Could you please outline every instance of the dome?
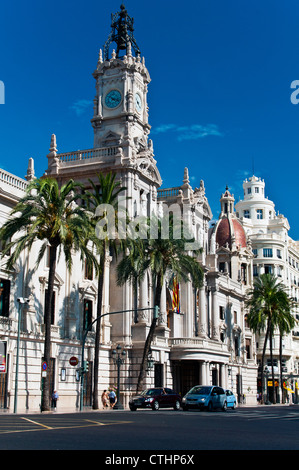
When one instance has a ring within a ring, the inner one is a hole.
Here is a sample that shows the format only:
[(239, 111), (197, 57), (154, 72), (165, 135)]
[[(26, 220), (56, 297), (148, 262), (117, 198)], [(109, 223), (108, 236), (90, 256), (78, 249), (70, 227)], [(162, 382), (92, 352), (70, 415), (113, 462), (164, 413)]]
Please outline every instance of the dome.
[(220, 246), (226, 246), (226, 243), (231, 248), (232, 235), (234, 236), (236, 245), (242, 248), (246, 248), (246, 235), (243, 227), (240, 222), (236, 219), (230, 219), (225, 217), (221, 219), (216, 227), (216, 243)]

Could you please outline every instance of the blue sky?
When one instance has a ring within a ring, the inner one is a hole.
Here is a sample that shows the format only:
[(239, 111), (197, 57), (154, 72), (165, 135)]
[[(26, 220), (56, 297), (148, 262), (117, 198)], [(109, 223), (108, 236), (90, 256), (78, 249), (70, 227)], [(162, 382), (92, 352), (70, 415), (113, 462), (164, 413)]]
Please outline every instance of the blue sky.
[[(188, 167), (193, 188), (204, 180), (207, 195), (214, 217), (218, 217), (220, 196), (227, 184), (238, 200), (242, 195), (242, 181), (253, 173), (265, 179), (267, 196), (275, 202), (276, 210), (287, 217), (291, 226), (290, 236), (299, 240), (298, 202), (299, 106), (291, 103), (291, 82), (299, 79), (299, 5), (297, 1), (239, 0), (192, 0), (184, 2), (165, 0), (146, 2), (127, 0), (125, 4), (129, 14), (135, 18), (135, 38), (147, 65), (152, 81), (149, 86), (149, 120), (151, 124), (155, 155), (163, 181), (163, 187), (182, 185), (184, 166)], [(119, 11), (121, 1), (84, 0), (40, 2), (36, 0), (6, 2), (2, 3), (0, 80), (5, 84), (5, 104), (0, 106), (0, 167), (21, 177), (25, 176), (29, 157), (33, 157), (37, 176), (42, 176), (47, 166), (47, 157), (51, 134), (56, 133), (59, 153), (93, 147), (92, 103), (95, 93), (95, 83), (92, 73), (96, 66), (99, 49), (103, 46), (110, 32), (110, 14)]]

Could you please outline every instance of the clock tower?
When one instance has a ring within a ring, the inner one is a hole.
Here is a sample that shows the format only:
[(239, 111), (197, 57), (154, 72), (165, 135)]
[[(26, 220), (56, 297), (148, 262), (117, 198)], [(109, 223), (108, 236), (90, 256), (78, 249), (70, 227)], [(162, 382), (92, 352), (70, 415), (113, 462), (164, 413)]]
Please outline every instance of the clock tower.
[[(128, 15), (124, 5), (121, 5), (119, 12), (111, 16), (111, 26), (112, 30), (103, 48), (100, 52), (97, 67), (93, 75), (96, 81), (96, 95), (94, 99), (94, 115), (91, 122), (94, 130), (94, 148), (105, 147), (112, 145), (121, 145), (125, 158), (132, 162), (142, 151), (152, 158), (152, 142), (148, 139), (150, 128), (148, 121), (148, 115), (147, 94), (150, 77), (143, 58), (141, 59), (140, 52), (133, 35), (133, 19)], [(114, 42), (116, 47), (110, 51), (110, 46)]]

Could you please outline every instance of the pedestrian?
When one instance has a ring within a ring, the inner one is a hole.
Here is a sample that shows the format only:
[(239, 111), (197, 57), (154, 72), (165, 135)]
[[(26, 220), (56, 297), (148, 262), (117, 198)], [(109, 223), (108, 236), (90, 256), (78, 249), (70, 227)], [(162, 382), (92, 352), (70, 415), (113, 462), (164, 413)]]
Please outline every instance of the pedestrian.
[(109, 399), (108, 395), (107, 390), (104, 390), (102, 394), (102, 399), (103, 409), (108, 408)]
[(115, 390), (111, 390), (109, 394), (110, 407), (113, 408), (114, 408), (116, 400), (116, 395), (114, 391)]
[(58, 391), (54, 391), (52, 395), (52, 406), (55, 410), (57, 406), (57, 402), (59, 398), (59, 396), (57, 392)]

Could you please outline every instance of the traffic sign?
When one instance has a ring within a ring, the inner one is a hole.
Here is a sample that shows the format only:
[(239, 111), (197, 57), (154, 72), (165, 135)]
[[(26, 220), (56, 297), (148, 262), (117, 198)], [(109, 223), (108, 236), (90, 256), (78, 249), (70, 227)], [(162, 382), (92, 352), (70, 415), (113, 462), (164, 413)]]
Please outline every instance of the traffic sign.
[(47, 364), (48, 363), (44, 362), (42, 364), (42, 370), (45, 371), (47, 370)]
[(69, 359), (69, 361), (70, 365), (75, 366), (79, 363), (77, 362), (79, 362), (77, 357), (73, 356)]

